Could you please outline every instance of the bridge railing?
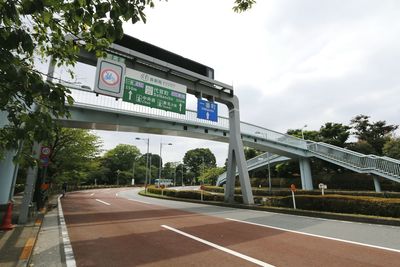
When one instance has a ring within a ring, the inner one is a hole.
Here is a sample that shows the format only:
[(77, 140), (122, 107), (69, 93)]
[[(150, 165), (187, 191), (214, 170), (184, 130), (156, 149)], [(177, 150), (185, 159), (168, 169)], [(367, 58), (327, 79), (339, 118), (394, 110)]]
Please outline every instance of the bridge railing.
[[(192, 110), (186, 110), (186, 114), (180, 114), (130, 103), (110, 97), (101, 95), (94, 97), (96, 95), (91, 91), (83, 91), (80, 87), (68, 86), (71, 90), (72, 96), (77, 104), (110, 110), (111, 109), (135, 114), (141, 116), (158, 118), (162, 117), (168, 120), (170, 120), (194, 123), (197, 125), (210, 126), (225, 130), (229, 130), (229, 118), (221, 116), (218, 117), (218, 122), (200, 119), (197, 118), (197, 112)], [(258, 139), (291, 146), (298, 148), (307, 149), (306, 140), (301, 139), (274, 131), (249, 123), (241, 122), (241, 133), (251, 136)]]
[(381, 157), (373, 155), (366, 155), (353, 151), (331, 145), (325, 143), (315, 142), (309, 142), (307, 145), (309, 150), (316, 153), (331, 159), (333, 159), (349, 165), (364, 171), (364, 172), (375, 171), (384, 174), (392, 175), (400, 179), (400, 161), (391, 158), (385, 157)]

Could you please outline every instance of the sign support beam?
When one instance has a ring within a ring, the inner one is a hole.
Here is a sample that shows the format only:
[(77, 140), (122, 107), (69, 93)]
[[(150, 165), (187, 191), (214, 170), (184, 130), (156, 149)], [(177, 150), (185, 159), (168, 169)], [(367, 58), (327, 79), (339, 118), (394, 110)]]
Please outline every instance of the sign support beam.
[[(187, 87), (187, 93), (208, 99), (212, 99), (217, 102), (227, 105), (229, 111), (230, 137), (228, 157), (228, 166), (227, 189), (225, 193), (225, 201), (230, 202), (234, 202), (235, 169), (237, 165), (239, 172), (239, 178), (242, 190), (244, 204), (250, 205), (254, 204), (253, 196), (247, 168), (240, 131), (239, 101), (233, 92), (233, 87), (205, 76), (172, 64), (116, 44), (112, 44), (108, 51), (112, 54), (125, 58), (125, 63), (127, 70), (129, 68), (162, 78), (183, 85)], [(97, 60), (93, 54), (91, 59), (89, 53), (81, 53), (82, 61), (95, 63)]]

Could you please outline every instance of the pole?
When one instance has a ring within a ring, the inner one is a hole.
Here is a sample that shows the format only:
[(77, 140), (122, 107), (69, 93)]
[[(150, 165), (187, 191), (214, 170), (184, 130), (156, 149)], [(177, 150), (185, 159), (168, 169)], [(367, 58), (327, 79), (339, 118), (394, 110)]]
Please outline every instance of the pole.
[(183, 170), (184, 172), (183, 167), (184, 167), (182, 162), (182, 166), (181, 164), (182, 168), (181, 173), (181, 185), (184, 186), (183, 179)]
[(174, 186), (176, 186), (176, 166), (174, 169)]
[(268, 166), (268, 175), (269, 189), (270, 193), (272, 190), (271, 176), (270, 165), (270, 156), (269, 152), (267, 152)]
[(160, 151), (159, 164), (159, 168), (158, 183), (158, 188), (160, 185), (161, 176), (162, 162), (161, 158), (162, 152), (162, 144), (160, 141)]
[(293, 206), (295, 210), (296, 208), (295, 195), (293, 190), (292, 191)]
[(145, 194), (147, 194), (147, 185), (149, 181), (148, 169), (149, 159), (149, 138), (147, 138), (147, 147), (146, 162), (146, 169), (145, 184)]

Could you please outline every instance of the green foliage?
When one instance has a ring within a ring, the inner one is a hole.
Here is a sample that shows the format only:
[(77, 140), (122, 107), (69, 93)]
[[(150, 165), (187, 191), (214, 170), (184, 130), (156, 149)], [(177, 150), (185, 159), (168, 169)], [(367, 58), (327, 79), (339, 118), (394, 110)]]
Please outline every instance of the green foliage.
[(253, 4), (257, 3), (256, 2), (255, 0), (235, 0), (235, 6), (233, 8), (234, 11), (238, 13), (240, 13), (252, 8)]
[(244, 152), (246, 160), (248, 160), (257, 156), (263, 153), (263, 152), (253, 148), (247, 147), (245, 147), (244, 150)]
[[(133, 162), (137, 160), (140, 155), (140, 151), (136, 146), (124, 144), (118, 144), (115, 148), (110, 150), (105, 153), (101, 160), (101, 165), (109, 170), (109, 172), (107, 175), (108, 179), (108, 183), (116, 183), (117, 179), (118, 171), (120, 172), (119, 176), (128, 176), (121, 172), (126, 172), (130, 173), (130, 180), (133, 174)], [(124, 178), (125, 180), (129, 178)]]
[(385, 156), (400, 160), (400, 138), (394, 138), (385, 143), (385, 144), (383, 148), (383, 152)]
[(209, 168), (213, 168), (216, 167), (216, 159), (213, 153), (207, 148), (198, 148), (196, 149), (190, 150), (186, 152), (184, 157), (183, 160), (184, 164), (188, 167), (189, 171), (193, 173), (195, 178), (199, 177), (202, 171), (203, 171)]
[(199, 179), (203, 184), (214, 185), (215, 185), (217, 180), (218, 176), (224, 172), (224, 168), (220, 167), (216, 167), (214, 168), (210, 168), (208, 169), (200, 175)]
[(322, 142), (330, 144), (341, 147), (345, 147), (345, 144), (349, 137), (350, 133), (349, 130), (352, 129), (348, 126), (338, 123), (327, 122), (326, 124), (320, 127), (319, 133), (320, 139)]
[(145, 7), (153, 7), (154, 3), (150, 0), (137, 1), (133, 0), (122, 1), (116, 0), (103, 1), (91, 0), (58, 1), (54, 0), (26, 0), (20, 1), (2, 0), (0, 6), (0, 112), (4, 112), (8, 120), (8, 125), (0, 130), (0, 155), (7, 149), (16, 148), (19, 140), (24, 140), (30, 143), (34, 140), (41, 142), (50, 138), (55, 125), (52, 116), (56, 118), (69, 115), (66, 102), (71, 105), (73, 100), (68, 89), (61, 85), (43, 80), (42, 74), (34, 69), (34, 58), (38, 56), (43, 59), (51, 57), (53, 62), (59, 66), (63, 65), (70, 66), (76, 63), (77, 55), (81, 49), (93, 52), (98, 56), (104, 56), (106, 48), (114, 41), (123, 36), (122, 22), (130, 20), (134, 23), (141, 20), (145, 22), (146, 18), (144, 13)]
[(375, 153), (372, 154), (382, 155), (383, 151), (383, 147), (386, 142), (390, 140), (390, 136), (398, 127), (398, 125), (387, 125), (385, 121), (370, 122), (370, 116), (362, 115), (358, 115), (351, 120), (351, 124), (354, 130), (354, 133), (357, 137), (359, 141), (364, 141), (371, 145)]

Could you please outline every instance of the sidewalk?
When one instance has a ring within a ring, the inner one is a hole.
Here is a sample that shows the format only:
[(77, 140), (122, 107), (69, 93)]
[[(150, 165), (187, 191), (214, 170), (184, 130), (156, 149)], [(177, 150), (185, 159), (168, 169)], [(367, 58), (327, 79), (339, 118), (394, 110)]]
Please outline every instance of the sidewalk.
[[(17, 225), (13, 230), (7, 231), (0, 231), (0, 266), (5, 267), (34, 266), (63, 266), (63, 256), (61, 247), (62, 243), (60, 238), (58, 222), (57, 198), (53, 197), (49, 202), (48, 207), (55, 207), (47, 212), (45, 211), (34, 215), (26, 225)], [(12, 223), (16, 225), (18, 218), (21, 199), (17, 196), (15, 199), (15, 203), (12, 216)]]

